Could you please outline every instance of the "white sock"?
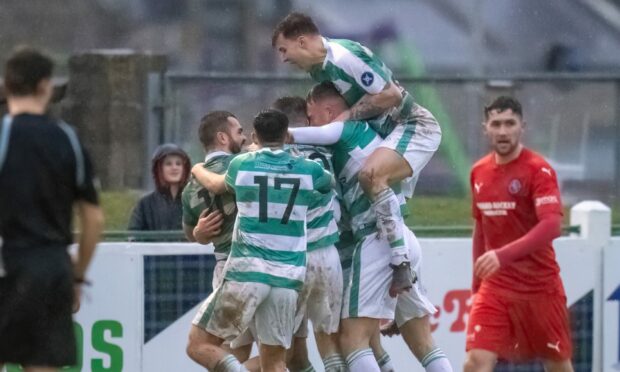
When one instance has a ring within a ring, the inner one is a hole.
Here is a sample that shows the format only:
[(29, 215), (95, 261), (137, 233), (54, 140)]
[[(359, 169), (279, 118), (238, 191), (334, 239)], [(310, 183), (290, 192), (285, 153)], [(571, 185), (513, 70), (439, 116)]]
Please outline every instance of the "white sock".
[(380, 368), (381, 372), (395, 372), (395, 370), (393, 364), (389, 355), (386, 351), (381, 357), (377, 359), (377, 362)]
[(426, 372), (453, 372), (452, 367), (447, 357), (444, 353), (440, 348), (436, 348), (428, 353), (421, 361), (422, 366), (424, 367)]
[(326, 372), (347, 372), (347, 365), (343, 357), (339, 354), (333, 354), (323, 359), (324, 368)]
[(247, 372), (247, 370), (232, 354), (228, 354), (218, 362), (214, 369), (214, 372)]
[(378, 193), (373, 204), (377, 219), (377, 225), (382, 235), (386, 237), (391, 247), (391, 264), (398, 265), (405, 261), (409, 261), (407, 255), (408, 251), (405, 245), (404, 240), (403, 229), (404, 223), (400, 209), (400, 204), (394, 192), (391, 188), (387, 188)]
[(356, 350), (350, 354), (346, 358), (346, 362), (348, 366), (350, 372), (380, 372), (378, 365), (370, 348), (360, 349)]

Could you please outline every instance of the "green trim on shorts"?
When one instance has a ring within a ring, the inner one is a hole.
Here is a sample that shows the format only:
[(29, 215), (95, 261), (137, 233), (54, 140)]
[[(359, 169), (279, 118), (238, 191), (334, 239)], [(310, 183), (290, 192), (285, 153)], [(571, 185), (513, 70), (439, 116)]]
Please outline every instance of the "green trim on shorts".
[(303, 282), (301, 281), (258, 272), (250, 272), (228, 271), (225, 276), (226, 280), (241, 282), (252, 282), (264, 284), (274, 287), (292, 289), (298, 291), (302, 290)]
[(399, 248), (404, 246), (405, 244), (404, 239), (402, 238), (390, 243), (390, 248)]
[(219, 298), (221, 294), (221, 289), (223, 285), (220, 285), (216, 290), (213, 300), (208, 304), (207, 308), (201, 317), (198, 323), (201, 327), (206, 328), (207, 325), (211, 317), (214, 310), (215, 305)]
[(399, 154), (403, 155), (406, 151), (410, 142), (416, 131), (417, 123), (415, 122), (413, 123), (406, 123), (402, 125), (404, 125), (404, 129), (402, 137), (399, 140), (397, 145), (395, 149)]
[(364, 242), (366, 238), (362, 238), (359, 242), (354, 252), (352, 266), (353, 274), (350, 293), (349, 304), (349, 317), (358, 317), (359, 295), (360, 280), (361, 262), (361, 250)]

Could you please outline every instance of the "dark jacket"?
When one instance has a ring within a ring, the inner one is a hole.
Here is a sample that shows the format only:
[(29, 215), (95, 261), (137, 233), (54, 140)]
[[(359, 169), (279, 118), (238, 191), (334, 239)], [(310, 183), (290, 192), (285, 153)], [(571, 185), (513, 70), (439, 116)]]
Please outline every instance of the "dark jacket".
[[(178, 230), (182, 229), (182, 208), (181, 197), (183, 188), (190, 176), (191, 166), (189, 157), (181, 148), (173, 144), (164, 144), (157, 148), (152, 158), (152, 175), (156, 186), (156, 190), (146, 195), (140, 199), (133, 211), (128, 228), (130, 230)], [(172, 198), (169, 185), (164, 180), (161, 170), (163, 161), (167, 155), (177, 155), (183, 158), (183, 163), (184, 173), (181, 181), (181, 185), (175, 198)]]

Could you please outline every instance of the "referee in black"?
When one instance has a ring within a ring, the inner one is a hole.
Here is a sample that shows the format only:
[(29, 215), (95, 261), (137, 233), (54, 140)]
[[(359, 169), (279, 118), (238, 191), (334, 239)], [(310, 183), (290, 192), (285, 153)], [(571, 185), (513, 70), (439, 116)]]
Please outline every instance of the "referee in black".
[[(52, 371), (64, 366), (76, 364), (76, 345), (72, 321), (72, 310), (79, 308), (80, 287), (86, 282), (85, 275), (103, 226), (103, 216), (98, 204), (98, 196), (93, 184), (93, 172), (89, 158), (71, 127), (46, 115), (47, 106), (53, 93), (52, 77), (53, 63), (48, 57), (33, 49), (23, 49), (14, 53), (5, 64), (4, 84), (9, 114), (4, 117), (0, 126), (0, 371), (4, 363), (17, 363), (23, 365), (26, 371)], [(72, 261), (66, 248), (73, 242), (71, 222), (74, 206), (79, 214), (81, 232), (77, 257)]]

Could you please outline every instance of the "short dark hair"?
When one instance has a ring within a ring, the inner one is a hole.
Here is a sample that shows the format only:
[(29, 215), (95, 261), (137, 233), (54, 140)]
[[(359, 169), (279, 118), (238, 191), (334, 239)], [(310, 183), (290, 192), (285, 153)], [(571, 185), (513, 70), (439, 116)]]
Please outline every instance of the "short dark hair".
[(200, 141), (205, 149), (211, 148), (214, 144), (217, 132), (225, 132), (230, 134), (228, 118), (232, 117), (235, 118), (237, 117), (231, 112), (221, 110), (219, 111), (214, 111), (210, 112), (201, 118), (198, 133)]
[(283, 143), (286, 137), (288, 129), (288, 118), (283, 112), (273, 109), (269, 109), (262, 111), (254, 118), (253, 125), (256, 135), (261, 143)]
[(320, 101), (326, 98), (343, 98), (333, 82), (329, 81), (324, 81), (313, 86), (310, 90), (307, 97), (307, 102), (315, 102)]
[(493, 100), (489, 105), (484, 107), (484, 116), (486, 121), (489, 117), (489, 113), (494, 110), (497, 110), (498, 112), (502, 112), (510, 109), (521, 118), (523, 117), (522, 110), (522, 106), (520, 102), (516, 99), (512, 97), (506, 96), (501, 96)]
[(5, 64), (4, 77), (4, 81), (5, 89), (8, 95), (19, 96), (26, 96), (35, 94), (39, 83), (45, 79), (50, 79), (52, 75), (54, 65), (51, 58), (32, 48), (20, 48), (14, 52)]
[(285, 17), (275, 28), (272, 35), (272, 47), (275, 47), (278, 38), (280, 34), (287, 39), (293, 39), (303, 35), (319, 35), (319, 30), (311, 17), (300, 12), (292, 12)]
[(307, 104), (305, 99), (301, 97), (297, 96), (286, 96), (278, 98), (272, 105), (272, 108), (280, 111), (284, 113), (287, 117), (289, 121), (289, 124), (299, 124), (307, 122)]

